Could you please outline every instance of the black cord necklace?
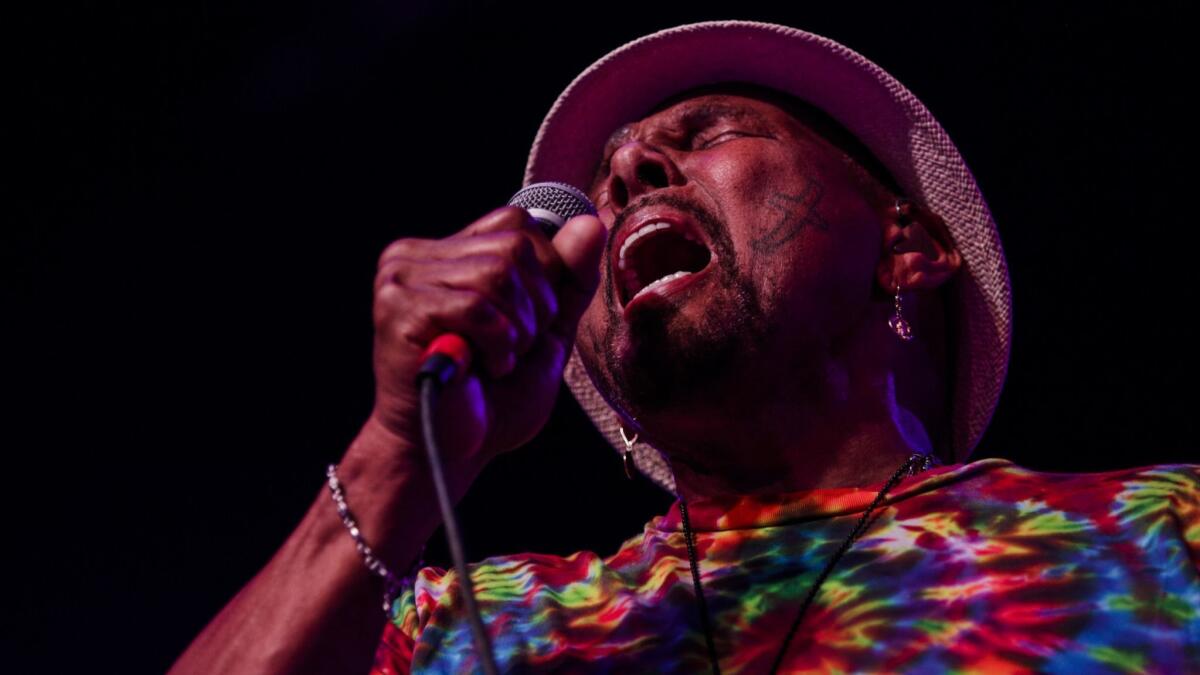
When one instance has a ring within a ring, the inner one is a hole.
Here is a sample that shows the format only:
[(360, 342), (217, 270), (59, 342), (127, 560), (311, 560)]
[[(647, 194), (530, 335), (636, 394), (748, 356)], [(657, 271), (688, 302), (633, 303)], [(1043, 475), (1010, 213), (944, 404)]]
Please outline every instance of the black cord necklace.
[[(882, 500), (886, 494), (904, 475), (913, 476), (941, 463), (931, 454), (913, 453), (896, 471), (877, 494), (851, 532), (828, 562), (811, 587), (793, 623), (787, 633), (769, 671), (773, 675), (778, 672), (793, 637), (802, 623), (804, 617), (823, 583), (840, 559), (866, 528), (871, 513)], [(700, 624), (705, 635), (706, 645), (713, 675), (720, 675), (720, 669), (708, 613), (707, 604), (702, 587), (695, 546), (695, 537), (691, 525), (686, 501), (680, 496), (679, 506), (696, 598)]]

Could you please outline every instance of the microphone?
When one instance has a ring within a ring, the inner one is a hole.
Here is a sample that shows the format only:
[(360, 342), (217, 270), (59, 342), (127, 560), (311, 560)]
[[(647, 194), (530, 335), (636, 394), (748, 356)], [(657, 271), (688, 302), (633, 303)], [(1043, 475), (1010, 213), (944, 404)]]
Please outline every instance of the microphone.
[[(596, 215), (597, 211), (588, 197), (580, 190), (568, 184), (559, 182), (538, 182), (522, 188), (508, 201), (508, 205), (523, 207), (540, 225), (549, 239), (571, 218), (583, 214)], [(453, 333), (447, 333), (439, 336), (430, 343), (422, 355), (418, 379), (432, 377), (444, 385), (466, 371), (471, 361), (470, 347), (463, 337)]]
[(523, 207), (539, 222), (547, 236), (552, 238), (557, 231), (571, 218), (580, 215), (598, 215), (595, 207), (590, 200), (583, 192), (568, 184), (557, 182), (538, 182), (522, 188), (509, 200), (508, 205)]

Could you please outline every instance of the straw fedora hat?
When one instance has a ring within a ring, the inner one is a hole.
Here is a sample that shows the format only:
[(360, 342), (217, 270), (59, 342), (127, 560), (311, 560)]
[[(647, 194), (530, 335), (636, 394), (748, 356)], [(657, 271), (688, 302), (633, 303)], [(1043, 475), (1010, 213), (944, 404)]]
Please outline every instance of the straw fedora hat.
[[(703, 85), (740, 81), (783, 91), (820, 108), (857, 137), (891, 173), (907, 197), (921, 203), (945, 220), (964, 263), (947, 293), (954, 356), (951, 443), (955, 461), (966, 461), (993, 415), (1007, 371), (1011, 338), (1011, 297), (1009, 277), (998, 231), (976, 182), (951, 140), (926, 107), (903, 85), (870, 60), (833, 40), (787, 26), (745, 21), (721, 21), (686, 25), (664, 30), (627, 43), (599, 59), (576, 78), (556, 100), (536, 135), (526, 168), (525, 183), (553, 180), (580, 186), (589, 186), (608, 135), (620, 125), (639, 119), (668, 97)], [(574, 351), (563, 377), (589, 417), (618, 452), (625, 452), (617, 416), (594, 385)], [(646, 442), (633, 449), (636, 467), (666, 490), (674, 492), (674, 479), (662, 455)]]

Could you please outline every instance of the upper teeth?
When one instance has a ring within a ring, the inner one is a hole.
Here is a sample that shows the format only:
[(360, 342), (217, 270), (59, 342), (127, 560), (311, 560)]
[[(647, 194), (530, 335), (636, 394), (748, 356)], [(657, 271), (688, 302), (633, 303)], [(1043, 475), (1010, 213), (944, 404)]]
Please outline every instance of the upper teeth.
[(661, 221), (652, 221), (640, 227), (626, 238), (619, 251), (618, 258), (618, 268), (624, 271), (626, 262), (626, 253), (636, 241), (653, 232), (670, 227), (670, 223)]

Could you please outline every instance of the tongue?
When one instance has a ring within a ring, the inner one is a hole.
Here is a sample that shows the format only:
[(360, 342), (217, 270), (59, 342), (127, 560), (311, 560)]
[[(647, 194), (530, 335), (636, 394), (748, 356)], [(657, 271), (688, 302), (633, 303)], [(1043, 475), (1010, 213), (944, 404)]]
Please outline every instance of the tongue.
[(638, 246), (633, 262), (638, 281), (643, 283), (656, 282), (664, 278), (681, 272), (685, 273), (698, 271), (708, 264), (710, 254), (705, 247), (676, 234), (663, 232)]

